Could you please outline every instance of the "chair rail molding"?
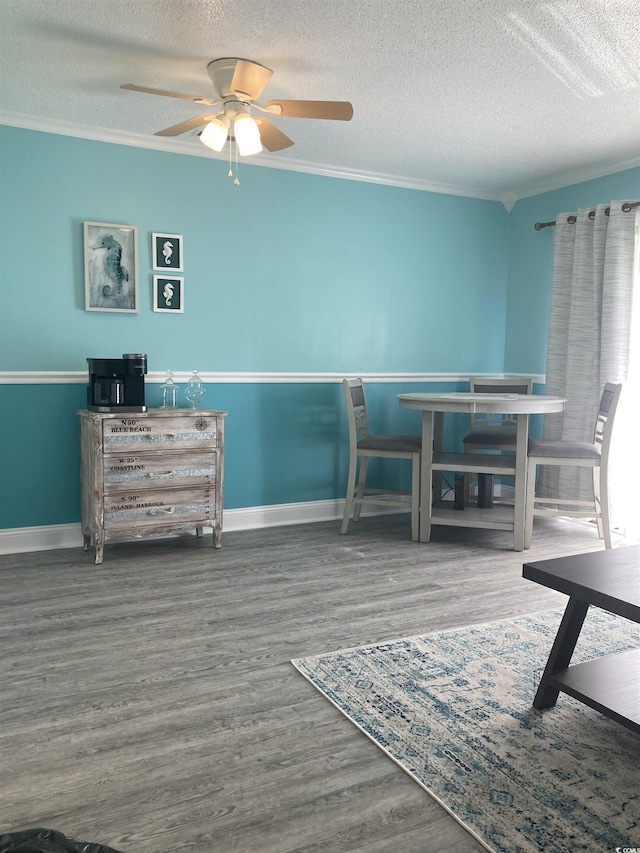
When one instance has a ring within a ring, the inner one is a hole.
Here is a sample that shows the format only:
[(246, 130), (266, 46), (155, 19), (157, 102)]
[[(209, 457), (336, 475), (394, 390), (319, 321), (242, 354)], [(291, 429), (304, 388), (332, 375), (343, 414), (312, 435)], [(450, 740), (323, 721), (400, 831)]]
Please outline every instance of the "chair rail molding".
[[(406, 382), (435, 383), (467, 382), (472, 375), (490, 378), (518, 378), (524, 376), (532, 376), (535, 384), (545, 384), (545, 374), (484, 373), (390, 373), (367, 373), (354, 370), (341, 373), (329, 372), (219, 372), (198, 371), (204, 383), (216, 384), (290, 384), (341, 383), (345, 376), (359, 377), (368, 382), (383, 383), (402, 383)], [(87, 384), (87, 371), (0, 371), (0, 385), (18, 385)], [(166, 372), (154, 371), (146, 375), (146, 383), (162, 384), (166, 378)], [(174, 371), (174, 381), (186, 383), (191, 376), (192, 370)]]

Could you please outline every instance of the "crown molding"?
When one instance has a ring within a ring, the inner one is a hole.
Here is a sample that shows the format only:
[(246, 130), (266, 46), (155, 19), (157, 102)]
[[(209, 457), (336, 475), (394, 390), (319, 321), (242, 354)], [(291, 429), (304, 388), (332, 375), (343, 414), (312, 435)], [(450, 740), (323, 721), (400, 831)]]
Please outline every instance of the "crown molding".
[(633, 158), (599, 166), (593, 165), (561, 174), (542, 183), (525, 185), (508, 197), (505, 196), (505, 207), (508, 200), (512, 199), (511, 206), (519, 199), (528, 198), (561, 189), (588, 181), (607, 176), (630, 169), (640, 167), (640, 155)]
[[(510, 213), (516, 201), (602, 177), (640, 166), (640, 156), (606, 165), (593, 165), (561, 174), (542, 182), (522, 185), (516, 189), (494, 193), (475, 186), (462, 186), (393, 175), (355, 170), (298, 160), (284, 155), (271, 154), (251, 156), (250, 161), (243, 161), (243, 166), (256, 166), (396, 187), (434, 193), (499, 202)], [(50, 118), (43, 118), (0, 110), (0, 124), (35, 131), (166, 152), (227, 162), (227, 155), (215, 152), (188, 140), (151, 136), (99, 127), (91, 127)]]
[[(215, 152), (193, 142), (167, 137), (160, 137), (70, 123), (55, 119), (35, 117), (18, 113), (0, 111), (0, 124), (36, 131), (122, 145), (228, 162), (228, 155)], [(469, 186), (459, 186), (436, 182), (430, 182), (399, 176), (345, 169), (335, 166), (312, 163), (275, 154), (252, 156), (250, 160), (243, 160), (243, 166), (257, 166), (349, 180), (366, 182), (421, 191), (501, 202), (502, 198), (477, 187)]]

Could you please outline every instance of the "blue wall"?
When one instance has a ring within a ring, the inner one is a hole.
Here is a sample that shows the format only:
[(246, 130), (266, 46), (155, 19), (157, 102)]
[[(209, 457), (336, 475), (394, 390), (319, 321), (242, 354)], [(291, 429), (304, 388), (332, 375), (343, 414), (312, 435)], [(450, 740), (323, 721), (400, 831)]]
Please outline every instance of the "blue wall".
[[(208, 385), (205, 403), (228, 412), (225, 424), (225, 509), (230, 509), (343, 498), (348, 470), (347, 427), (342, 388), (338, 383), (248, 383)], [(0, 444), (10, 451), (3, 453), (0, 501), (0, 529), (80, 522), (80, 470), (78, 409), (85, 407), (86, 391), (83, 384), (68, 385), (0, 385), (0, 397), (3, 416), (0, 420)], [(420, 413), (399, 408), (395, 395), (415, 389), (415, 385), (396, 383), (369, 384), (367, 398), (372, 427), (378, 432), (420, 433)], [(394, 483), (398, 488), (410, 488), (410, 464), (372, 459), (370, 485)], [(159, 404), (158, 385), (147, 386), (147, 400), (152, 407)], [(464, 390), (464, 385), (441, 383), (435, 386), (438, 391)]]
[[(297, 372), (408, 372), (501, 370), (504, 357), (508, 214), (498, 203), (315, 176), (241, 164), (241, 187), (234, 186), (222, 161), (116, 145), (5, 127), (1, 129), (2, 158), (3, 312), (0, 363), (3, 370), (85, 370), (87, 356), (107, 356), (130, 352), (147, 352), (150, 370)], [(139, 240), (140, 311), (138, 315), (84, 312), (82, 221), (137, 225)], [(185, 314), (169, 315), (152, 312), (151, 232), (183, 234), (184, 243)]]
[[(86, 371), (86, 356), (118, 356), (124, 352), (147, 352), (150, 371), (199, 369), (205, 372), (300, 372), (300, 383), (208, 385), (205, 405), (227, 410), (225, 502), (226, 509), (341, 498), (346, 482), (346, 426), (340, 385), (305, 381), (304, 373), (440, 373), (543, 372), (550, 282), (550, 232), (534, 232), (533, 221), (552, 217), (575, 196), (549, 193), (517, 204), (511, 215), (498, 203), (321, 177), (241, 164), (241, 187), (234, 187), (223, 162), (0, 126), (0, 226), (4, 248), (0, 272), (0, 371)], [(0, 528), (79, 522), (79, 455), (76, 410), (85, 404), (84, 385), (0, 385), (2, 446), (12, 451), (3, 455), (3, 488), (0, 507)], [(134, 316), (84, 311), (82, 225), (84, 220), (136, 225), (139, 239), (140, 312)], [(152, 312), (151, 232), (184, 235), (185, 314), (169, 315)], [(419, 416), (396, 406), (395, 395), (416, 387), (385, 382), (367, 389), (375, 430), (419, 432)], [(585, 205), (639, 193), (623, 192), (624, 173), (582, 186)], [(158, 405), (158, 385), (148, 384), (148, 403)], [(406, 470), (397, 484), (409, 482)]]

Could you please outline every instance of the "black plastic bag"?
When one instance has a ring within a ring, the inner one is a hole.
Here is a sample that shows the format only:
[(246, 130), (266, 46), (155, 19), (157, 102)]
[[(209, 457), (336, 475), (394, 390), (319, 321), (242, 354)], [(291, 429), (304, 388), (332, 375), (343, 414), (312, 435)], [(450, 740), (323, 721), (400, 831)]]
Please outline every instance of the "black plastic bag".
[(66, 836), (55, 830), (38, 828), (0, 835), (0, 853), (123, 853), (110, 847), (96, 843), (79, 841)]

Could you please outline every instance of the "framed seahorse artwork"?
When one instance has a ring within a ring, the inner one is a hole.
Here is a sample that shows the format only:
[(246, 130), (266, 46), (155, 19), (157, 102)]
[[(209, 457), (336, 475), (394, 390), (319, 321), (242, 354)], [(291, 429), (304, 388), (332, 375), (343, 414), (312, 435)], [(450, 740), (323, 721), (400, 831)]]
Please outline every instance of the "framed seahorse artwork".
[(153, 275), (153, 309), (156, 312), (175, 313), (184, 313), (184, 279), (180, 277)]
[(90, 222), (84, 222), (85, 307), (89, 311), (100, 311), (137, 313), (139, 309), (138, 264), (137, 230), (135, 226)]
[(153, 271), (160, 271), (179, 272), (183, 271), (183, 236), (175, 234), (152, 233), (152, 247)]

